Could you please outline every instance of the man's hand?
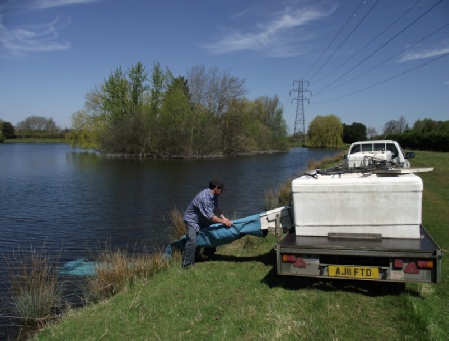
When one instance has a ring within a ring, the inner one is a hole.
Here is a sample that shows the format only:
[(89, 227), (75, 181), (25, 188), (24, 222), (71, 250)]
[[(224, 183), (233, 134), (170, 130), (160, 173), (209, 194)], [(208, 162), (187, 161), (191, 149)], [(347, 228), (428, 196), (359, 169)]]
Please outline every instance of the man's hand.
[(230, 220), (226, 218), (223, 219), (223, 224), (227, 226), (227, 227), (231, 227), (233, 224), (234, 223)]

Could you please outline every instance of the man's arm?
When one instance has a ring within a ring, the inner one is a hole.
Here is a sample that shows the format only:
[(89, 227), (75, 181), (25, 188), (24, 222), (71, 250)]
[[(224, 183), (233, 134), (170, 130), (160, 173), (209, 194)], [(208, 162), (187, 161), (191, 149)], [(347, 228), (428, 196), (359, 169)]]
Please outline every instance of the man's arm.
[(214, 223), (221, 223), (227, 226), (227, 227), (231, 227), (233, 223), (232, 221), (226, 218), (225, 218), (223, 214), (222, 214), (219, 216), (214, 215), (210, 220)]

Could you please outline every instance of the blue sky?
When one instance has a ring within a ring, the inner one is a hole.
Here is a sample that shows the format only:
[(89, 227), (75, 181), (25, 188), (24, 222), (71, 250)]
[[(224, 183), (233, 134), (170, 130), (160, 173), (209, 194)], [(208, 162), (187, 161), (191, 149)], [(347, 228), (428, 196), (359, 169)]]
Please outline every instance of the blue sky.
[(297, 0), (220, 0), (166, 0), (162, 1), (130, 0), (2, 0), (0, 4), (0, 118), (13, 124), (33, 115), (51, 117), (62, 128), (71, 126), (71, 115), (84, 107), (85, 95), (104, 80), (119, 66), (124, 70), (141, 61), (150, 73), (155, 62), (169, 68), (175, 76), (184, 76), (192, 66), (216, 67), (246, 80), (249, 100), (264, 96), (278, 96), (284, 108), (284, 116), (292, 134), (296, 118), (295, 80), (307, 80), (306, 88), (311, 91), (310, 104), (305, 104), (305, 128), (316, 115), (335, 114), (344, 123), (360, 122), (381, 132), (386, 122), (403, 116), (411, 126), (417, 119), (449, 120), (449, 0)]

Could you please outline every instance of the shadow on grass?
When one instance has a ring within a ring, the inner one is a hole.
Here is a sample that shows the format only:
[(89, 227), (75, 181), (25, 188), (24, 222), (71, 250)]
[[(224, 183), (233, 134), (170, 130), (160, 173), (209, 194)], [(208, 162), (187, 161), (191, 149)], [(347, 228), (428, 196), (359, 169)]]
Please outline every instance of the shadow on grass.
[(418, 297), (421, 295), (416, 291), (406, 287), (406, 283), (398, 283), (360, 280), (342, 279), (318, 278), (299, 276), (281, 276), (277, 274), (276, 263), (276, 255), (274, 249), (266, 253), (254, 256), (238, 256), (215, 254), (213, 258), (214, 261), (243, 262), (260, 262), (267, 266), (271, 266), (270, 270), (261, 281), (271, 288), (280, 287), (290, 290), (312, 289), (330, 292), (337, 291), (352, 292), (372, 297), (385, 296), (397, 296), (403, 293), (412, 296)]

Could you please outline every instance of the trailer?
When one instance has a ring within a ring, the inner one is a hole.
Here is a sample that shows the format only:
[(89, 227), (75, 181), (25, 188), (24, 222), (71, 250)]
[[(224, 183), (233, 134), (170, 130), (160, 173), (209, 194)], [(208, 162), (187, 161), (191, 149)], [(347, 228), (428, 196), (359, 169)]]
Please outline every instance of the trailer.
[(283, 276), (302, 276), (311, 277), (402, 282), (439, 283), (441, 279), (441, 265), (442, 251), (423, 226), (420, 226), (420, 239), (390, 238), (382, 238), (368, 235), (364, 236), (339, 235), (323, 237), (305, 236), (297, 236), (292, 230), (285, 234), (278, 242), (275, 247), (277, 262), (277, 274)]
[(429, 171), (433, 169), (383, 169), (349, 172), (337, 169), (332, 172), (324, 172), (316, 171), (308, 173), (292, 181), (292, 205), (269, 211), (262, 217), (262, 229), (274, 232), (280, 239), (275, 246), (276, 256), (277, 274), (281, 276), (293, 276), (397, 282), (440, 283), (441, 279), (441, 260), (444, 253), (422, 225), (422, 195), (423, 187), (421, 178), (413, 173), (423, 171)]

